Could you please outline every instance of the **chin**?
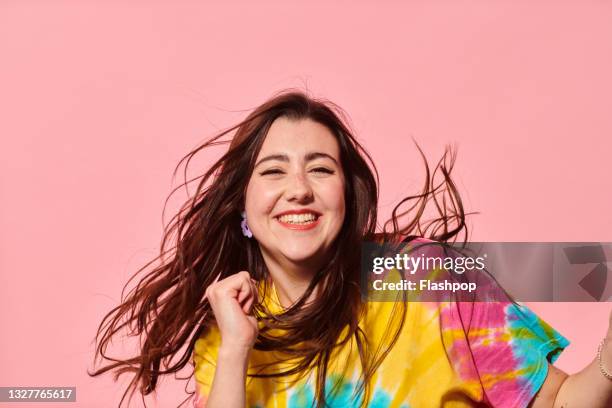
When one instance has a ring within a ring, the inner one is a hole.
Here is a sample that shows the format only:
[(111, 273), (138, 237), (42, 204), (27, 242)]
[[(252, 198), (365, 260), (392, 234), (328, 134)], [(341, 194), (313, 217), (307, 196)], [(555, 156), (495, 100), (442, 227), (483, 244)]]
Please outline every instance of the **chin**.
[(296, 263), (309, 261), (315, 257), (317, 253), (315, 252), (310, 252), (306, 253), (302, 252), (298, 253), (289, 253), (283, 252), (283, 255), (289, 260)]
[(281, 250), (281, 253), (289, 260), (296, 263), (301, 262), (306, 262), (315, 258), (321, 253), (322, 249), (323, 248), (319, 248), (310, 250), (306, 250), (303, 248), (293, 250), (284, 250), (286, 251)]

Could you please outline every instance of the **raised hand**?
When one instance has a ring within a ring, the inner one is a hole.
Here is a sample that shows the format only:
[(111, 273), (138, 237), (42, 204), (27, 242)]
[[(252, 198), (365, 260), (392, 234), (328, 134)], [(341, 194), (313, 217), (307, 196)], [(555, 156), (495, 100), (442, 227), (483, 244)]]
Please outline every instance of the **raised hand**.
[(221, 346), (225, 349), (240, 351), (241, 350), (250, 350), (254, 345), (258, 332), (257, 320), (252, 314), (253, 305), (258, 301), (258, 293), (256, 283), (247, 271), (241, 271), (222, 280), (216, 281), (206, 289), (205, 295), (211, 306), (221, 334), (222, 341)]

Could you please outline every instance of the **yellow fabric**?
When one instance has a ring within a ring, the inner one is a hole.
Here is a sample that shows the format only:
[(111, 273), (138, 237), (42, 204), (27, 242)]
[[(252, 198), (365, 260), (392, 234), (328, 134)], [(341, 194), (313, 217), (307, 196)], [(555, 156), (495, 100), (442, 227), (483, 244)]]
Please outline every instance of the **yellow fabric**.
[[(546, 375), (546, 357), (554, 361), (553, 351), (562, 349), (568, 344), (566, 340), (534, 315), (514, 304), (492, 305), (473, 310), (483, 318), (474, 320), (475, 327), (467, 332), (453, 320), (456, 310), (451, 304), (408, 302), (405, 323), (397, 341), (371, 380), (372, 393), (366, 406), (375, 408), (396, 407), (403, 408), (426, 407), (472, 407), (474, 401), (487, 401), (493, 406), (513, 408), (525, 406), (537, 391)], [(294, 378), (247, 378), (246, 389), (247, 407), (310, 407), (313, 401), (315, 390), (315, 372), (291, 385)], [(355, 339), (334, 353), (330, 362), (326, 384), (329, 405), (333, 407), (363, 407), (362, 400), (353, 398), (361, 368)], [(214, 326), (196, 342), (194, 350), (195, 375), (199, 405), (203, 406), (212, 384), (220, 338), (219, 330)], [(387, 349), (389, 341), (389, 327), (393, 326), (393, 308), (402, 306), (392, 302), (369, 302), (367, 312), (360, 325), (369, 340), (371, 353)], [(276, 353), (251, 350), (248, 373), (252, 373), (258, 365), (278, 361)], [(264, 301), (273, 314), (283, 310), (274, 290)], [(524, 355), (525, 347), (535, 347), (535, 353)], [(332, 392), (333, 385), (338, 383), (338, 388)]]

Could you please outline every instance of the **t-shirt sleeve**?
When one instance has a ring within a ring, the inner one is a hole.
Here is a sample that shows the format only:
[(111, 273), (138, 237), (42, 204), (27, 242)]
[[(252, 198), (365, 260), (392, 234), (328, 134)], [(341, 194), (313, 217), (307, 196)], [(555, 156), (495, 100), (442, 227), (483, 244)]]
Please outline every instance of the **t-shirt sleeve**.
[(213, 326), (207, 330), (205, 334), (198, 338), (194, 346), (193, 355), (195, 386), (195, 393), (194, 408), (203, 408), (205, 404), (211, 389), (216, 367), (217, 355), (218, 349), (220, 342), (220, 337), (217, 328)]
[(494, 407), (507, 408), (527, 407), (544, 382), (548, 372), (548, 363), (554, 363), (564, 349), (569, 345), (569, 341), (527, 307), (510, 301), (500, 302), (458, 302), (443, 311), (443, 338), (447, 347), (449, 357), (460, 377), (466, 381), (479, 382), (479, 387), (482, 391), (482, 400)]

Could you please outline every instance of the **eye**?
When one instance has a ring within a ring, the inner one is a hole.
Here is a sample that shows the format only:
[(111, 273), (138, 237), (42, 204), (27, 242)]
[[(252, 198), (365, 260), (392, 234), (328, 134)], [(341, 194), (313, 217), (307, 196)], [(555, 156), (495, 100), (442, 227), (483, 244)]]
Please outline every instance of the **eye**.
[(330, 174), (334, 174), (335, 173), (333, 170), (323, 167), (317, 167), (313, 169), (312, 168), (311, 172), (320, 173)]
[(276, 174), (282, 174), (283, 172), (282, 170), (278, 169), (271, 169), (264, 171), (259, 174), (262, 175)]

